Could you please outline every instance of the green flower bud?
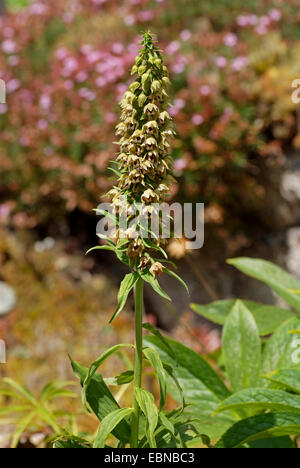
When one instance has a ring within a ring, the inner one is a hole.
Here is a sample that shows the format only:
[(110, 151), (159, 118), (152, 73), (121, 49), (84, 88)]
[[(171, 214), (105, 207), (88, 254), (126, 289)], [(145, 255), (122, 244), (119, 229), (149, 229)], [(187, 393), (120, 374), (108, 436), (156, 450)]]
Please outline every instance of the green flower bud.
[(143, 93), (141, 93), (138, 98), (138, 101), (139, 107), (143, 107), (147, 99), (147, 96)]
[(138, 74), (141, 76), (146, 72), (147, 68), (145, 65), (141, 65), (138, 69)]
[(147, 71), (149, 72), (143, 74), (142, 77), (142, 87), (144, 92), (147, 93), (149, 92), (150, 88), (151, 81), (150, 78), (150, 71)]
[(153, 93), (157, 92), (161, 90), (161, 84), (158, 80), (154, 80), (151, 85), (151, 90)]
[(137, 81), (133, 82), (129, 87), (130, 91), (133, 93), (140, 87), (140, 83)]

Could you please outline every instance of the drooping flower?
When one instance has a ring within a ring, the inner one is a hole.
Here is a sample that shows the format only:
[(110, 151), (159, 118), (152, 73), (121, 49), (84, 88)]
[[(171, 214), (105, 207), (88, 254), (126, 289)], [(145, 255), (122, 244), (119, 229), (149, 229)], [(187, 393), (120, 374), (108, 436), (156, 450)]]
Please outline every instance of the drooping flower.
[[(119, 142), (120, 150), (117, 156), (117, 160), (120, 173), (117, 186), (110, 193), (115, 213), (127, 213), (128, 219), (132, 219), (132, 213), (128, 210), (128, 206), (140, 207), (139, 212), (150, 216), (155, 210), (151, 204), (160, 204), (164, 202), (168, 189), (172, 163), (169, 140), (174, 134), (172, 120), (168, 110), (170, 104), (167, 91), (169, 84), (168, 71), (163, 62), (162, 56), (155, 43), (153, 36), (149, 33), (144, 33), (141, 50), (132, 69), (132, 75), (136, 76), (121, 100), (120, 105), (122, 111), (120, 123), (116, 126), (116, 134), (120, 137)], [(124, 231), (127, 238), (127, 256), (132, 259), (132, 264), (141, 269), (153, 265), (151, 273), (155, 275), (160, 272), (160, 268), (150, 256), (151, 247), (159, 247), (163, 240), (149, 232), (141, 232), (141, 227), (136, 224), (137, 236), (135, 236), (132, 227)]]

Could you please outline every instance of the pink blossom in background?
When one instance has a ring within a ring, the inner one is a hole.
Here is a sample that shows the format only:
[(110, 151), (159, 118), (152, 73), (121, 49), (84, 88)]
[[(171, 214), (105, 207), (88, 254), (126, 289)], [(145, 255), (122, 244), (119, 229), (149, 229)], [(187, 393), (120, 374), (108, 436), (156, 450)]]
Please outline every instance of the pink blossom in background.
[(12, 38), (14, 36), (15, 32), (13, 28), (9, 27), (6, 27), (4, 28), (2, 33), (5, 38)]
[(95, 80), (95, 82), (96, 86), (100, 88), (104, 87), (107, 83), (107, 81), (101, 76), (99, 77)]
[(112, 124), (116, 122), (117, 118), (116, 114), (112, 112), (109, 112), (105, 114), (105, 118), (106, 122), (111, 123), (112, 123)]
[(89, 54), (87, 54), (87, 61), (90, 63), (94, 63), (98, 61), (102, 58), (102, 55), (100, 51), (94, 51)]
[(42, 119), (38, 121), (37, 125), (38, 129), (42, 131), (47, 129), (48, 127), (48, 122), (44, 119)]
[(118, 42), (117, 42), (112, 45), (112, 52), (115, 54), (120, 54), (124, 51), (124, 47), (122, 43)]
[(80, 48), (82, 49), (80, 49), (82, 53), (86, 55), (87, 54), (88, 54), (93, 50), (91, 45), (89, 44), (85, 44)]
[(52, 103), (52, 99), (51, 98), (48, 94), (45, 94), (41, 96), (40, 101), (40, 107), (43, 109), (41, 110), (48, 111), (50, 108)]
[(84, 71), (79, 72), (76, 76), (76, 81), (80, 83), (81, 83), (87, 80), (88, 78), (88, 74)]
[(224, 44), (229, 47), (233, 47), (237, 44), (238, 38), (237, 40), (237, 35), (233, 33), (229, 33), (225, 35), (224, 40)]
[(201, 125), (204, 121), (204, 119), (202, 115), (200, 114), (194, 114), (192, 117), (192, 122), (196, 125)]
[(248, 21), (249, 25), (254, 26), (258, 23), (259, 19), (257, 15), (253, 14), (252, 14), (248, 16)]
[(80, 97), (81, 97), (89, 101), (92, 101), (96, 99), (96, 93), (92, 91), (87, 88), (81, 88), (78, 93)]
[(28, 137), (24, 135), (22, 135), (19, 140), (20, 145), (24, 147), (28, 147), (30, 143), (30, 141)]
[(171, 68), (172, 72), (178, 74), (182, 73), (185, 69), (186, 63), (186, 59), (184, 56), (180, 55), (178, 55), (176, 60), (174, 64), (173, 64)]
[(142, 12), (138, 15), (139, 20), (144, 22), (151, 21), (154, 17), (153, 11), (149, 10), (146, 10)]
[(19, 64), (20, 60), (18, 56), (14, 55), (15, 56), (10, 56), (8, 59), (8, 61), (9, 65), (13, 66), (13, 67)]
[(69, 80), (66, 80), (64, 83), (64, 87), (66, 90), (70, 90), (74, 88), (74, 84), (73, 81)]
[(17, 51), (17, 47), (16, 43), (12, 40), (11, 39), (7, 39), (2, 42), (2, 49), (4, 53), (11, 54), (15, 53)]
[(261, 17), (259, 21), (261, 25), (268, 26), (270, 25), (271, 21), (269, 17), (265, 15)]
[(177, 52), (180, 48), (180, 43), (177, 41), (173, 41), (169, 43), (169, 44), (166, 48), (166, 53), (171, 55)]
[(282, 17), (282, 12), (281, 14), (280, 10), (276, 9), (271, 9), (269, 12), (269, 16), (272, 20), (276, 22), (277, 22), (278, 20), (279, 22)]
[(0, 115), (3, 115), (7, 112), (8, 108), (6, 104), (0, 104)]
[(268, 31), (268, 30), (265, 25), (261, 24), (258, 24), (260, 25), (256, 26), (255, 31), (260, 35), (265, 35)]
[(69, 55), (69, 51), (65, 48), (61, 48), (56, 51), (55, 56), (58, 60), (63, 60)]
[(202, 85), (200, 88), (200, 93), (202, 96), (206, 96), (210, 95), (211, 91), (211, 88), (207, 85)]
[(6, 91), (9, 93), (11, 93), (15, 91), (20, 88), (21, 84), (19, 80), (17, 79), (13, 79), (9, 81), (8, 82), (6, 85)]
[(227, 64), (227, 59), (223, 56), (218, 56), (215, 61), (216, 65), (220, 68), (225, 68)]
[(124, 22), (126, 26), (131, 26), (135, 24), (136, 23), (136, 19), (134, 15), (127, 15), (126, 17), (125, 15)]
[(242, 70), (244, 67), (248, 65), (249, 61), (249, 59), (245, 56), (238, 56), (238, 57), (234, 59), (231, 63), (231, 66), (233, 70), (238, 71)]
[(174, 162), (174, 169), (177, 171), (181, 171), (185, 169), (186, 165), (186, 160), (182, 158), (178, 159), (177, 158)]
[(248, 26), (249, 23), (248, 18), (246, 15), (239, 15), (237, 18), (237, 24), (242, 27)]
[(186, 105), (186, 101), (184, 99), (178, 98), (174, 100), (174, 107), (179, 110), (183, 109), (185, 106)]
[(31, 14), (34, 15), (42, 15), (46, 13), (48, 9), (48, 8), (45, 4), (37, 2), (33, 2), (28, 8)]
[(186, 29), (187, 30), (183, 30), (180, 34), (181, 39), (185, 41), (189, 41), (187, 40), (191, 39), (192, 35), (191, 31)]
[(62, 76), (67, 77), (68, 77), (73, 74), (73, 72), (77, 70), (78, 68), (78, 63), (76, 59), (72, 57), (68, 57), (65, 61), (64, 64), (64, 68), (62, 71)]

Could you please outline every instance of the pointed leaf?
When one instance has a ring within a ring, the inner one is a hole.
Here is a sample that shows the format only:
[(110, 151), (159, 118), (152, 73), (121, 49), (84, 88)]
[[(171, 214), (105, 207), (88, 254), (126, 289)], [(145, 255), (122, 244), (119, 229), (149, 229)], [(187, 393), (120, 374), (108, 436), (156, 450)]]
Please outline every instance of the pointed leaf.
[(232, 410), (247, 409), (281, 411), (290, 411), (300, 413), (300, 398), (298, 395), (294, 395), (281, 390), (254, 388), (243, 390), (234, 394), (222, 402), (217, 409), (218, 412), (230, 409)]
[[(283, 309), (279, 307), (266, 305), (251, 301), (243, 301), (242, 302), (252, 314), (257, 324), (259, 331), (259, 335), (264, 336), (273, 333), (279, 325), (280, 326), (285, 321), (295, 316), (293, 312), (287, 309)], [(191, 304), (191, 309), (201, 316), (217, 324), (224, 325), (225, 322), (236, 301), (233, 299), (231, 300), (224, 300), (216, 301), (206, 305)]]
[[(260, 373), (263, 375), (268, 374), (273, 371), (283, 368), (295, 367), (298, 365), (293, 362), (293, 355), (295, 351), (294, 342), (295, 344), (295, 336), (288, 331), (294, 330), (300, 327), (300, 319), (294, 318), (283, 323), (266, 343), (263, 353), (263, 359)], [(265, 385), (268, 385), (267, 381)]]
[(98, 358), (92, 363), (88, 371), (88, 373), (85, 380), (83, 384), (83, 388), (82, 397), (84, 406), (86, 407), (86, 402), (87, 400), (86, 395), (87, 389), (94, 375), (105, 360), (113, 354), (123, 348), (134, 348), (134, 346), (130, 344), (120, 344), (112, 347), (107, 350)]
[(154, 434), (158, 421), (158, 410), (155, 404), (153, 395), (147, 391), (141, 388), (136, 388), (135, 391), (136, 398), (139, 405), (146, 418), (147, 422), (146, 434), (151, 448), (156, 448), (156, 442)]
[[(99, 421), (103, 420), (106, 416), (119, 408), (118, 404), (104, 382), (102, 376), (97, 372), (92, 378), (86, 391), (86, 399), (90, 407), (99, 420)], [(125, 443), (129, 441), (130, 437), (130, 426), (127, 420), (122, 420), (113, 432), (116, 438), (117, 438)], [(88, 369), (83, 366), (79, 363), (74, 361), (70, 358), (74, 373), (80, 380), (82, 386), (88, 374)]]
[(300, 369), (280, 369), (270, 373), (264, 376), (263, 377), (276, 384), (279, 386), (296, 393), (300, 393)]
[(116, 309), (111, 319), (110, 318), (110, 323), (114, 320), (123, 309), (126, 303), (129, 294), (136, 284), (140, 277), (137, 273), (130, 273), (126, 275), (121, 283), (118, 295), (118, 304)]
[(168, 294), (162, 289), (157, 279), (156, 280), (148, 270), (148, 272), (144, 271), (146, 272), (141, 272), (141, 276), (143, 280), (150, 284), (154, 291), (162, 297), (167, 300), (171, 302), (172, 301)]
[(222, 335), (223, 349), (223, 353), (226, 370), (234, 392), (254, 385), (257, 383), (260, 366), (261, 356), (261, 344), (256, 323), (252, 315), (242, 302), (237, 301), (231, 312), (226, 320)]
[(293, 292), (289, 292), (292, 290), (300, 290), (300, 281), (279, 267), (268, 261), (252, 258), (243, 257), (239, 258), (231, 259), (227, 262), (244, 273), (254, 278), (267, 284), (281, 297), (297, 311), (300, 312), (300, 296)]
[(164, 268), (164, 272), (170, 276), (174, 278), (184, 287), (188, 294), (189, 294), (189, 289), (187, 285), (181, 277), (171, 270), (167, 268)]
[(114, 430), (125, 418), (129, 417), (133, 410), (130, 408), (122, 408), (115, 411), (109, 414), (104, 418), (100, 424), (98, 432), (94, 443), (93, 448), (104, 448), (105, 442), (108, 437)]
[(238, 448), (249, 442), (266, 438), (279, 437), (290, 435), (296, 435), (300, 434), (300, 414), (284, 413), (269, 413), (251, 417), (238, 422), (234, 425), (224, 434), (215, 447), (216, 448)]
[(166, 399), (166, 373), (159, 355), (157, 351), (153, 348), (144, 348), (143, 352), (146, 358), (147, 358), (154, 370), (158, 379), (160, 387), (160, 408), (161, 410), (164, 406)]

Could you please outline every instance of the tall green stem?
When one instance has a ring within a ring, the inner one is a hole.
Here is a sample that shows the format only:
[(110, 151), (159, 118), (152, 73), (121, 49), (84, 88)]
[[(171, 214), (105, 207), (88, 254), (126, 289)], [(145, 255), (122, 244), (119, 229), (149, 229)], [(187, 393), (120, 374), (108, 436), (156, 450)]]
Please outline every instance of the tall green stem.
[(131, 448), (138, 448), (139, 425), (140, 413), (140, 409), (136, 397), (136, 389), (141, 387), (142, 379), (142, 363), (143, 355), (142, 351), (143, 345), (143, 330), (142, 326), (143, 312), (143, 297), (144, 281), (141, 279), (139, 279), (136, 285), (135, 294), (135, 350), (134, 373), (134, 389), (133, 410), (134, 410), (132, 418)]

